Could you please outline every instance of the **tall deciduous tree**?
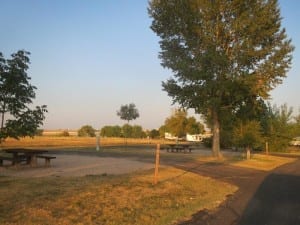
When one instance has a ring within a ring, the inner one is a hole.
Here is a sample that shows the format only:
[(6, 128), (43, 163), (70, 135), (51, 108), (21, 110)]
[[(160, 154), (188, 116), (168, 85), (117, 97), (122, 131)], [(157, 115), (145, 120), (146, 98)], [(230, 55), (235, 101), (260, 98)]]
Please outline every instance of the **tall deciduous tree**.
[(265, 99), (269, 97), (269, 91), (282, 82), (291, 63), (293, 47), (285, 32), (281, 27), (281, 21), (280, 12), (277, 0), (238, 0), (234, 1), (214, 0), (151, 0), (149, 7), (149, 14), (153, 19), (151, 28), (160, 38), (161, 51), (159, 56), (162, 61), (162, 66), (173, 71), (174, 76), (162, 84), (164, 89), (174, 101), (187, 108), (193, 108), (198, 113), (202, 114), (211, 121), (213, 136), (212, 154), (220, 157), (220, 121), (224, 114), (234, 113), (246, 104), (255, 107), (258, 100)]
[(47, 111), (45, 105), (36, 107), (35, 110), (29, 107), (35, 97), (35, 93), (36, 87), (30, 84), (30, 78), (27, 73), (30, 61), (29, 56), (30, 53), (25, 51), (19, 51), (11, 55), (12, 59), (5, 59), (0, 51), (0, 112), (1, 118), (0, 139), (0, 143), (8, 137), (17, 138), (27, 136), (33, 136), (37, 133), (37, 128), (42, 125), (45, 117), (44, 115)]

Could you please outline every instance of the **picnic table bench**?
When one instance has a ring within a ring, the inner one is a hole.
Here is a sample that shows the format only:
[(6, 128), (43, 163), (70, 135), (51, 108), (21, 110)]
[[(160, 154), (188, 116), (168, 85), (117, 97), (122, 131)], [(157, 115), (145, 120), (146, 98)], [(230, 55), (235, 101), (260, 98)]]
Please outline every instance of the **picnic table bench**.
[(164, 147), (167, 151), (168, 152), (182, 152), (187, 153), (187, 152), (191, 153), (192, 152), (192, 148), (191, 145), (187, 144), (169, 144)]
[(55, 159), (57, 157), (53, 156), (39, 155), (35, 156), (38, 158), (44, 158), (45, 160), (45, 166), (49, 167), (50, 165), (50, 161), (51, 159)]
[(45, 164), (46, 166), (50, 166), (50, 160), (55, 158), (57, 157), (51, 156), (41, 155), (49, 151), (45, 150), (27, 149), (23, 149), (21, 148), (19, 149), (5, 149), (4, 152), (11, 154), (12, 154), (12, 157), (4, 156), (0, 156), (0, 165), (3, 165), (3, 161), (5, 160), (13, 162), (12, 163), (12, 165), (18, 166), (20, 163), (24, 161), (28, 164), (33, 167), (37, 166), (37, 158), (44, 158), (45, 160)]
[(3, 161), (6, 160), (7, 161), (11, 161), (13, 165), (13, 163), (14, 159), (12, 157), (0, 156), (0, 165), (2, 166), (3, 165)]
[(3, 161), (11, 161), (13, 166), (14, 165), (21, 163), (19, 162), (27, 161), (27, 157), (25, 155), (21, 155), (17, 158), (6, 156), (0, 156), (0, 166), (3, 166)]

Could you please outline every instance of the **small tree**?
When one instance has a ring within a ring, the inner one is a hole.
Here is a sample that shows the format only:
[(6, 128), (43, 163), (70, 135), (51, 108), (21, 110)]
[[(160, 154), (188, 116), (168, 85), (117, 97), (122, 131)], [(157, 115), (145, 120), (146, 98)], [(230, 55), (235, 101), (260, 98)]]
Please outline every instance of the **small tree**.
[(247, 159), (250, 159), (250, 153), (251, 149), (261, 146), (262, 142), (261, 127), (258, 121), (249, 121), (245, 122), (239, 122), (237, 126), (233, 129), (233, 134), (234, 142), (238, 147), (242, 147), (246, 149), (247, 157)]
[(190, 117), (188, 118), (187, 119), (186, 132), (190, 134), (200, 134), (204, 132), (204, 125), (197, 121), (195, 117)]
[[(0, 51), (0, 113), (1, 117), (0, 138), (0, 143), (8, 137), (17, 138), (27, 136), (33, 137), (37, 132), (38, 127), (42, 125), (45, 118), (45, 113), (47, 112), (46, 105), (38, 106), (34, 109), (28, 106), (32, 104), (35, 97), (35, 93), (36, 87), (30, 84), (29, 82), (31, 78), (27, 74), (27, 69), (28, 71), (30, 61), (28, 55), (31, 53), (24, 51), (19, 51), (11, 55), (12, 59), (4, 59), (2, 54)], [(6, 119), (5, 115), (9, 115)]]
[(198, 123), (194, 117), (187, 117), (187, 113), (185, 110), (181, 109), (175, 109), (172, 115), (165, 120), (165, 124), (166, 132), (170, 132), (173, 135), (178, 137), (179, 138), (184, 137), (187, 133), (192, 134), (198, 134), (203, 132), (204, 130), (204, 125), (199, 122)]
[(93, 137), (97, 136), (95, 134), (95, 130), (92, 126), (88, 125), (85, 125), (81, 127), (78, 131), (78, 136), (81, 137)]
[(153, 129), (148, 133), (150, 134), (148, 134), (150, 138), (155, 139), (160, 137), (160, 133), (159, 130)]
[(265, 109), (264, 115), (261, 119), (261, 123), (263, 128), (264, 135), (269, 144), (270, 149), (273, 151), (282, 151), (286, 149), (290, 140), (294, 137), (295, 133), (294, 134), (295, 128), (295, 124), (292, 123), (293, 117), (292, 118), (293, 109), (285, 104), (278, 107), (275, 105), (271, 106), (269, 103)]
[(159, 136), (160, 138), (164, 138), (165, 137), (165, 133), (168, 132), (170, 132), (166, 126), (167, 125), (162, 125), (161, 127), (160, 125), (158, 132), (159, 130)]
[(123, 120), (126, 120), (128, 124), (130, 122), (128, 121), (134, 120), (139, 117), (139, 113), (137, 108), (136, 107), (134, 103), (131, 103), (127, 105), (123, 105), (121, 106), (119, 111), (117, 111), (117, 115)]
[(179, 109), (175, 109), (171, 116), (166, 119), (165, 121), (165, 125), (168, 131), (172, 133), (171, 134), (179, 138), (180, 138), (186, 135), (186, 127), (188, 122), (187, 119), (187, 113), (185, 110)]

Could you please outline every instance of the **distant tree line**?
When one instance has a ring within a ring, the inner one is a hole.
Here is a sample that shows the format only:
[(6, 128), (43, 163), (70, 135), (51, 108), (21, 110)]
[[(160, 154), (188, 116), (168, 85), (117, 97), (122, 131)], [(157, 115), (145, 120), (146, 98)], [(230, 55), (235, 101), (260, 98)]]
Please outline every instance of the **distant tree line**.
[(115, 126), (105, 126), (101, 129), (100, 134), (103, 137), (117, 137), (136, 138), (145, 138), (148, 136), (141, 126), (137, 125), (132, 125), (126, 124), (122, 126), (123, 127), (117, 125)]

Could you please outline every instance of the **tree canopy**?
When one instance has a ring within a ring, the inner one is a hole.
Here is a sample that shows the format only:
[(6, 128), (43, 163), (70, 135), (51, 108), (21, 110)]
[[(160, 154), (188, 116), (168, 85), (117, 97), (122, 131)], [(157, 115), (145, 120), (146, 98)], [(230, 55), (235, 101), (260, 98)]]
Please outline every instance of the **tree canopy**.
[(164, 126), (165, 126), (166, 131), (171, 133), (171, 134), (180, 138), (185, 136), (187, 133), (192, 134), (198, 134), (203, 133), (204, 129), (204, 125), (197, 121), (196, 121), (195, 117), (188, 117), (186, 111), (181, 109), (175, 109), (171, 116), (167, 118), (166, 118)]
[(160, 42), (161, 51), (159, 56), (162, 61), (162, 66), (169, 69), (173, 72), (173, 76), (162, 84), (163, 88), (174, 101), (186, 108), (191, 108), (205, 116), (212, 126), (213, 138), (212, 152), (216, 156), (220, 156), (220, 133), (222, 117), (234, 114), (246, 106), (255, 109), (260, 101), (269, 97), (269, 91), (281, 83), (291, 64), (293, 46), (287, 37), (285, 29), (281, 29), (281, 21), (280, 12), (277, 0), (239, 0), (235, 1), (213, 0), (152, 0), (149, 4), (149, 14), (152, 19), (151, 29), (160, 37)]
[(126, 120), (129, 124), (129, 121), (134, 120), (139, 117), (139, 113), (137, 108), (136, 107), (134, 103), (130, 103), (130, 104), (123, 105), (121, 106), (119, 111), (117, 111), (117, 115), (123, 120)]
[(47, 110), (45, 105), (37, 106), (34, 110), (30, 106), (35, 98), (35, 93), (36, 87), (30, 84), (30, 78), (27, 73), (30, 62), (29, 55), (31, 53), (21, 50), (11, 55), (11, 59), (5, 59), (0, 51), (0, 111), (1, 119), (0, 142), (4, 140), (8, 137), (17, 138), (27, 136), (33, 137), (37, 132), (38, 127), (42, 125), (45, 118), (45, 114)]
[(95, 130), (92, 126), (88, 125), (85, 125), (81, 127), (78, 131), (78, 136), (81, 137), (95, 137), (96, 135)]

